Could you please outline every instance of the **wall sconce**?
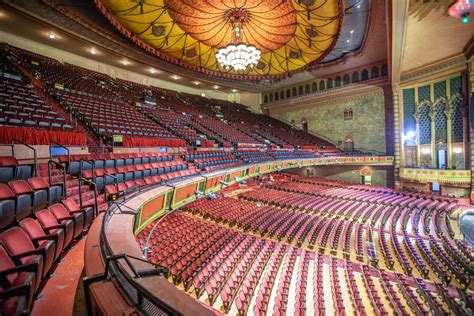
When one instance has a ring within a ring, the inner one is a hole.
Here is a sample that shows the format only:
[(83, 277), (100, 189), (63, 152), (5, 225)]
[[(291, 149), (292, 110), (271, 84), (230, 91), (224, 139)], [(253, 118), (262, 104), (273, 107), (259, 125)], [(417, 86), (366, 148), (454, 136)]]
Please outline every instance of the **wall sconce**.
[(421, 152), (422, 154), (426, 155), (431, 153), (431, 149), (427, 147), (423, 148), (422, 147)]

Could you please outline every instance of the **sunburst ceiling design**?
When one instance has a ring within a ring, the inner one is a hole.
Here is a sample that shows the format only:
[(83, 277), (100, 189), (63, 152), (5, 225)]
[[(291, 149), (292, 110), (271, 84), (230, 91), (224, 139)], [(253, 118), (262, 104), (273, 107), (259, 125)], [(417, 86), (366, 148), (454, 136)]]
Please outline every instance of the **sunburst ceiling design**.
[[(96, 0), (97, 5), (101, 10), (118, 29), (144, 48), (154, 53), (161, 58), (188, 68), (208, 74), (238, 79), (256, 79), (285, 77), (294, 72), (305, 70), (319, 62), (331, 51), (339, 34), (342, 16), (338, 0), (171, 0)], [(215, 56), (218, 49), (231, 43), (232, 22), (237, 20), (243, 24), (243, 39), (246, 44), (254, 45), (263, 53), (257, 67), (240, 72), (225, 69), (217, 63)]]

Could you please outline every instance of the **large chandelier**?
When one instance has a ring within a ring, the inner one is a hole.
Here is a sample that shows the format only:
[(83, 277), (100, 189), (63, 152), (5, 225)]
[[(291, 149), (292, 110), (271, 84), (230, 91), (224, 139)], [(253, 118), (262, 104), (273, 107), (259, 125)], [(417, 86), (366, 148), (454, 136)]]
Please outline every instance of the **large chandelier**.
[(233, 69), (235, 71), (245, 71), (248, 67), (252, 68), (256, 66), (261, 56), (261, 51), (253, 45), (248, 45), (244, 43), (242, 38), (243, 30), (243, 24), (240, 20), (240, 16), (237, 14), (228, 19), (232, 24), (232, 43), (222, 48), (220, 48), (216, 54), (216, 59), (219, 64), (227, 70)]

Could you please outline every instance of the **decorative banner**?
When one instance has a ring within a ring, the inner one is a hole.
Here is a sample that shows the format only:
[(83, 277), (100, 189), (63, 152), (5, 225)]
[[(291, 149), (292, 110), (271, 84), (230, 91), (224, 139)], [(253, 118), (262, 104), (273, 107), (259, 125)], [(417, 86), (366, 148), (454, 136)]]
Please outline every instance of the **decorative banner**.
[(142, 230), (142, 229), (156, 218), (162, 215), (165, 211), (165, 202), (169, 192), (164, 192), (157, 196), (152, 198), (143, 204), (140, 208), (138, 216), (134, 226), (135, 228), (135, 234)]
[(459, 184), (470, 185), (471, 181), (471, 170), (443, 170), (431, 169), (409, 168), (400, 168), (400, 179), (405, 180), (423, 183), (433, 182), (437, 182), (443, 184)]

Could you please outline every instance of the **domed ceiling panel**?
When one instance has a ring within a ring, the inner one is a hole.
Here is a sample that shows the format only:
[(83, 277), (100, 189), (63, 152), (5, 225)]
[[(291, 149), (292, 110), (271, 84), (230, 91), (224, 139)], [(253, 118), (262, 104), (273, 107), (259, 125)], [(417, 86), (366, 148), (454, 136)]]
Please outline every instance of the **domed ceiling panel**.
[[(119, 30), (144, 48), (165, 60), (196, 71), (217, 76), (238, 79), (264, 79), (285, 77), (292, 73), (305, 70), (320, 61), (331, 51), (339, 35), (342, 13), (337, 0), (325, 0), (321, 1), (307, 0), (284, 1), (280, 0), (96, 0), (97, 6)], [(244, 43), (254, 46), (261, 51), (261, 58), (256, 67), (237, 72), (223, 68), (215, 59), (218, 49), (232, 43), (233, 23), (239, 23), (243, 28), (242, 39)]]

